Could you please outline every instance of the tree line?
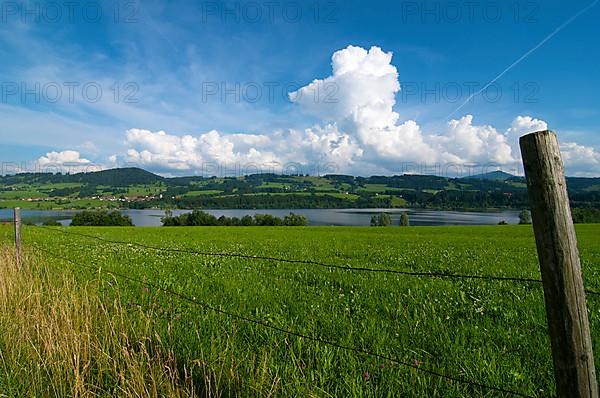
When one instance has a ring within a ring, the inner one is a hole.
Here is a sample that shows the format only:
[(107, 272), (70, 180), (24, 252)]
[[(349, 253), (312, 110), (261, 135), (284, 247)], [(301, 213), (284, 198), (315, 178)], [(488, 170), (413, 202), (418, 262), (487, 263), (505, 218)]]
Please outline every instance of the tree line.
[(161, 220), (164, 226), (257, 226), (308, 226), (308, 220), (305, 216), (292, 213), (286, 215), (283, 219), (269, 214), (257, 214), (253, 216), (247, 215), (240, 218), (236, 217), (230, 217), (222, 216), (218, 218), (210, 214), (200, 210), (195, 210), (190, 213), (182, 214), (178, 216), (173, 216), (171, 211), (167, 211), (165, 215)]
[(130, 217), (121, 214), (120, 212), (116, 211), (109, 212), (104, 210), (98, 211), (83, 211), (75, 214), (71, 222), (70, 226), (132, 226), (134, 225)]

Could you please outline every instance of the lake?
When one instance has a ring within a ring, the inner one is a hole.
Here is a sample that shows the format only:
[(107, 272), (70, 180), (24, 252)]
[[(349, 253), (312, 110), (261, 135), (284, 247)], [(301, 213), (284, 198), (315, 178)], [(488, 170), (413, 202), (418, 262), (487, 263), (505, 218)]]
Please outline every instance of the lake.
[[(384, 212), (390, 214), (394, 225), (398, 225), (401, 213), (405, 211), (409, 213), (411, 225), (418, 226), (463, 225), (494, 225), (503, 220), (510, 224), (517, 224), (519, 211), (515, 210), (507, 210), (488, 212), (468, 212), (413, 209), (276, 209), (254, 210), (239, 209), (227, 210), (213, 210), (205, 209), (204, 211), (218, 217), (222, 215), (241, 218), (245, 215), (264, 214), (271, 214), (282, 218), (291, 212), (303, 215), (308, 218), (310, 225), (317, 226), (369, 226), (372, 215)], [(40, 223), (49, 218), (59, 220), (63, 225), (68, 225), (72, 217), (77, 211), (69, 210), (27, 210), (23, 209), (22, 216), (24, 222)], [(122, 210), (122, 214), (130, 216), (135, 226), (160, 226), (164, 210)], [(11, 221), (13, 212), (11, 209), (0, 209), (0, 221)], [(177, 215), (189, 212), (191, 210), (174, 210), (172, 214)]]

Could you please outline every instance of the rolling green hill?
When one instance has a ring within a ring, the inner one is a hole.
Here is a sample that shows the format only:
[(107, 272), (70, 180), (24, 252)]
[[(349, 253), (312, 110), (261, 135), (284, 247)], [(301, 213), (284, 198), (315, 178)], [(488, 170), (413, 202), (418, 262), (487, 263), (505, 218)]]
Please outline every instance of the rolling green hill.
[[(412, 175), (357, 177), (345, 175), (306, 176), (298, 175), (258, 174), (239, 177), (204, 177), (198, 176), (166, 178), (138, 168), (125, 168), (96, 172), (73, 174), (27, 173), (0, 177), (0, 207), (49, 208), (184, 208), (328, 208), (409, 207), (455, 209), (521, 208), (528, 205), (525, 179), (502, 172), (494, 172), (467, 178), (450, 178), (428, 175)], [(568, 178), (569, 193), (573, 207), (598, 207), (600, 202), (600, 178)]]

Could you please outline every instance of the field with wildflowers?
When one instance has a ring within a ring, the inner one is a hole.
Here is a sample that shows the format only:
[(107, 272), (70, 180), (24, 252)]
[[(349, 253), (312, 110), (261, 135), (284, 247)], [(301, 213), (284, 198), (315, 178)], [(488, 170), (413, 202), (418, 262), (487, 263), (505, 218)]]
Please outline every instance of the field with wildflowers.
[[(423, 277), (328, 268), (313, 264), (275, 262), (271, 260), (213, 256), (148, 249), (133, 245), (116, 244), (58, 232), (66, 231), (158, 247), (216, 253), (231, 253), (307, 260), (354, 267), (540, 279), (531, 226), (496, 226), (488, 227), (423, 227), (389, 228), (296, 227), (84, 228), (43, 229), (38, 227), (24, 227), (23, 242), (27, 256), (45, 265), (39, 269), (44, 275), (67, 274), (82, 286), (94, 285), (93, 292), (105, 302), (118, 303), (128, 326), (121, 332), (137, 336), (135, 340), (151, 358), (156, 352), (170, 359), (165, 368), (176, 368), (179, 381), (189, 389), (173, 395), (234, 396), (396, 397), (401, 396), (511, 396), (499, 392), (464, 383), (449, 381), (421, 370), (432, 371), (533, 396), (551, 395), (554, 391), (549, 339), (547, 334), (541, 284), (533, 283)], [(577, 229), (586, 289), (600, 290), (600, 225), (577, 225)], [(411, 364), (415, 368), (294, 336), (228, 316), (165, 293), (168, 289), (225, 311), (260, 320), (277, 327), (351, 347), (356, 347)], [(0, 373), (0, 390), (29, 391), (15, 365), (4, 359)], [(600, 296), (588, 296), (594, 348), (600, 347)], [(96, 377), (94, 389), (99, 395), (114, 394), (119, 378)], [(153, 288), (94, 269), (113, 271), (150, 283)], [(8, 245), (12, 237), (10, 226), (0, 226), (0, 239)], [(0, 350), (6, 351), (17, 343), (0, 333)], [(40, 371), (41, 380), (53, 376)], [(91, 369), (98, 359), (89, 359)]]

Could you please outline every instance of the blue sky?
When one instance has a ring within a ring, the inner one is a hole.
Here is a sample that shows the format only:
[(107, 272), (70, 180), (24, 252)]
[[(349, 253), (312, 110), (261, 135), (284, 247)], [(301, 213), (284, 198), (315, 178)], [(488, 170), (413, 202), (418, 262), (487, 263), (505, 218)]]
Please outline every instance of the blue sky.
[[(0, 156), (3, 162), (112, 165), (128, 162), (165, 174), (201, 174), (204, 163), (237, 164), (273, 162), (307, 164), (318, 161), (335, 163), (338, 171), (356, 174), (389, 174), (402, 172), (404, 163), (494, 163), (504, 166), (518, 164), (517, 135), (545, 126), (559, 133), (569, 174), (600, 175), (600, 110), (597, 99), (600, 26), (600, 5), (593, 1), (440, 2), (384, 1), (369, 4), (363, 1), (281, 1), (275, 2), (154, 2), (83, 2), (72, 10), (67, 2), (3, 2), (0, 26), (0, 80), (3, 86), (0, 101)], [(307, 85), (319, 78), (319, 99), (310, 96)], [(300, 100), (290, 100), (286, 94), (306, 87)], [(508, 67), (547, 38), (545, 43), (516, 64)], [(467, 101), (471, 94), (493, 82), (489, 89)]]

